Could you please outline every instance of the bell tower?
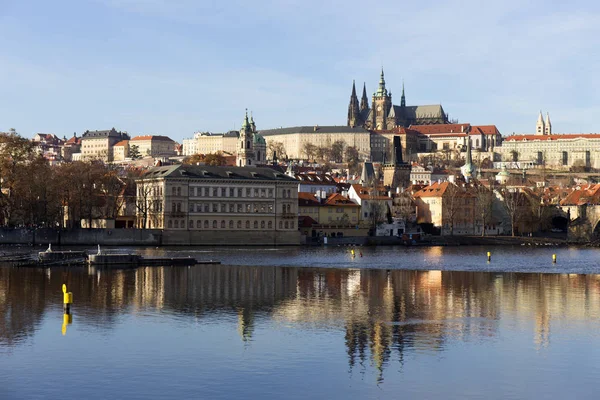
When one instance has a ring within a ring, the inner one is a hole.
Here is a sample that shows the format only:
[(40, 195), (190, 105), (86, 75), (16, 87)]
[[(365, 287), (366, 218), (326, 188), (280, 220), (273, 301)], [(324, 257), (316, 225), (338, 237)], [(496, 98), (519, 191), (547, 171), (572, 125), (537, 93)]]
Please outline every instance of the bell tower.
[(371, 129), (382, 130), (388, 128), (387, 120), (392, 104), (392, 100), (391, 91), (389, 94), (385, 86), (384, 72), (382, 67), (378, 89), (373, 95), (372, 100), (371, 125)]
[(254, 131), (253, 126), (248, 119), (247, 110), (246, 108), (245, 118), (239, 133), (239, 137), (238, 141), (237, 150), (236, 164), (241, 167), (246, 166), (252, 166), (255, 164), (254, 141)]

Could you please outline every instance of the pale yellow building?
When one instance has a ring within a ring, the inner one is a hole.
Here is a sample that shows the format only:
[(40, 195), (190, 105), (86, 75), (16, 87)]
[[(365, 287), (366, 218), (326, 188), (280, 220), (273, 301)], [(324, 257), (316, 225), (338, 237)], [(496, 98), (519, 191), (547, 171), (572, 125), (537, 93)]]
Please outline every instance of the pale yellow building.
[(198, 154), (213, 154), (220, 151), (234, 155), (237, 151), (239, 132), (235, 131), (231, 131), (226, 133), (216, 133), (216, 134), (205, 132), (203, 133), (197, 132), (192, 139), (185, 139), (183, 142), (183, 155), (188, 156)]
[(294, 159), (304, 159), (308, 157), (304, 152), (304, 146), (309, 143), (317, 147), (323, 147), (330, 148), (333, 143), (339, 140), (344, 141), (347, 146), (353, 146), (357, 148), (360, 159), (369, 159), (371, 155), (371, 135), (369, 131), (360, 127), (338, 126), (320, 126), (305, 126), (263, 130), (259, 132), (265, 139), (267, 143), (267, 147), (270, 142), (281, 142), (288, 157)]
[[(214, 236), (193, 236), (213, 240), (220, 237), (225, 241), (239, 237), (234, 235), (244, 232), (248, 235), (283, 235), (292, 232), (298, 233), (298, 181), (286, 175), (269, 168), (247, 167), (225, 167), (177, 165), (151, 168), (137, 183), (137, 227), (142, 228), (163, 229), (176, 238), (188, 237), (173, 232), (207, 232)], [(253, 238), (248, 236), (248, 242), (252, 243)]]
[(128, 156), (129, 158), (129, 140), (124, 140), (115, 144), (113, 148), (113, 161), (124, 161)]
[(120, 132), (112, 128), (111, 130), (95, 131), (85, 131), (81, 138), (81, 154), (77, 156), (73, 155), (74, 160), (78, 159), (83, 161), (97, 159), (109, 162), (114, 161), (114, 154), (113, 149), (115, 144), (124, 140), (129, 140), (129, 136), (124, 132)]
[(141, 157), (151, 156), (152, 157), (168, 157), (176, 155), (175, 148), (176, 143), (168, 137), (160, 135), (146, 135), (142, 136), (137, 136), (132, 138), (129, 144), (130, 148), (133, 146), (137, 146)]

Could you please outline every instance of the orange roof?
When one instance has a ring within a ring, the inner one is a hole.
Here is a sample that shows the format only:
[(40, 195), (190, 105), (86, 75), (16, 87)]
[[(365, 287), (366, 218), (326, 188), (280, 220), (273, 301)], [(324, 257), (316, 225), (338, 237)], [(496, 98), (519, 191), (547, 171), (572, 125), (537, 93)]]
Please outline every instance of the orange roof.
[(425, 187), (414, 194), (414, 197), (442, 197), (448, 189), (450, 185), (460, 189), (459, 195), (462, 197), (469, 197), (473, 196), (473, 193), (467, 189), (463, 190), (461, 187), (447, 181), (441, 182), (442, 183), (435, 182), (430, 185)]
[(359, 205), (353, 202), (353, 201), (346, 197), (338, 193), (333, 193), (325, 200), (325, 204), (330, 206), (334, 206), (359, 207)]
[(156, 140), (169, 141), (173, 141), (173, 140), (166, 136), (158, 135), (144, 135), (140, 136), (137, 136), (132, 138), (131, 140)]
[(500, 134), (500, 133), (496, 126), (494, 125), (480, 125), (476, 126), (472, 126), (471, 132), (474, 132), (483, 134), (487, 135)]
[(79, 144), (81, 142), (81, 138), (79, 138), (75, 136), (73, 136), (64, 143), (69, 144)]
[(115, 147), (118, 146), (125, 146), (127, 145), (129, 141), (127, 140), (123, 140), (119, 142), (114, 145)]
[(321, 204), (320, 203), (317, 199), (314, 194), (305, 192), (298, 192), (298, 205), (301, 206), (318, 206)]
[(409, 129), (417, 131), (423, 134), (458, 133), (465, 133), (470, 125), (469, 123), (464, 123), (462, 124), (445, 124), (423, 125), (411, 125)]
[(541, 135), (530, 134), (522, 135), (512, 135), (504, 138), (504, 141), (531, 141), (538, 140), (542, 141), (555, 140), (571, 140), (580, 138), (595, 139), (600, 139), (600, 134), (594, 133), (589, 134), (563, 134)]
[(573, 191), (568, 195), (559, 204), (565, 206), (573, 205), (596, 204), (600, 204), (600, 184), (596, 184), (594, 185), (587, 185)]
[[(369, 189), (364, 187), (360, 184), (351, 184), (352, 187), (357, 194), (360, 199), (363, 200), (389, 200), (391, 199), (387, 196), (374, 195), (374, 196), (370, 194)], [(378, 188), (378, 191), (381, 192), (385, 193), (385, 189)]]

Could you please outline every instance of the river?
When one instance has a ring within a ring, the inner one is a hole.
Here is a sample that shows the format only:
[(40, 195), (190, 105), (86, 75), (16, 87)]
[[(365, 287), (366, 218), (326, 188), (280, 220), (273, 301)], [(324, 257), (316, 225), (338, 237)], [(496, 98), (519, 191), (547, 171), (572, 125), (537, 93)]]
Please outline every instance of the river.
[[(591, 249), (519, 246), (487, 248), (466, 247), (400, 247), (356, 248), (353, 258), (349, 248), (275, 248), (105, 249), (109, 251), (138, 251), (144, 254), (189, 256), (222, 261), (223, 265), (102, 270), (88, 267), (41, 269), (0, 267), (0, 399), (91, 398), (157, 399), (161, 398), (256, 399), (442, 398), (449, 399), (596, 398), (597, 378), (600, 374), (600, 250)], [(70, 323), (64, 323), (61, 287), (64, 282), (75, 296)], [(486, 251), (492, 252), (492, 261), (487, 263)], [(552, 254), (557, 254), (557, 264), (552, 264)]]

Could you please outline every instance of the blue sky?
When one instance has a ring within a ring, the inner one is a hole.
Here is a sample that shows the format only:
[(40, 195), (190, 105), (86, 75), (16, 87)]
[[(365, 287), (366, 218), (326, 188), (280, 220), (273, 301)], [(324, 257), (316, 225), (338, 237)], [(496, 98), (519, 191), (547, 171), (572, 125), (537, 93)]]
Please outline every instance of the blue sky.
[(90, 129), (116, 128), (134, 134), (165, 134), (179, 141), (199, 130), (220, 132), (241, 126), (245, 107), (253, 111), (258, 129), (299, 125), (345, 125), (352, 80), (361, 86), (365, 80), (369, 96), (376, 89), (381, 65), (385, 68), (387, 84), (397, 105), (404, 79), (408, 105), (441, 103), (453, 119), (474, 124), (496, 124), (503, 134), (533, 132), (539, 110), (549, 111), (555, 133), (600, 132), (600, 4), (590, 1), (563, 2), (511, 0), (501, 2), (463, 1), (336, 1), (288, 0), (271, 1), (147, 0), (66, 0), (46, 1), (0, 0), (0, 131), (13, 128), (29, 138), (39, 131), (69, 136)]

